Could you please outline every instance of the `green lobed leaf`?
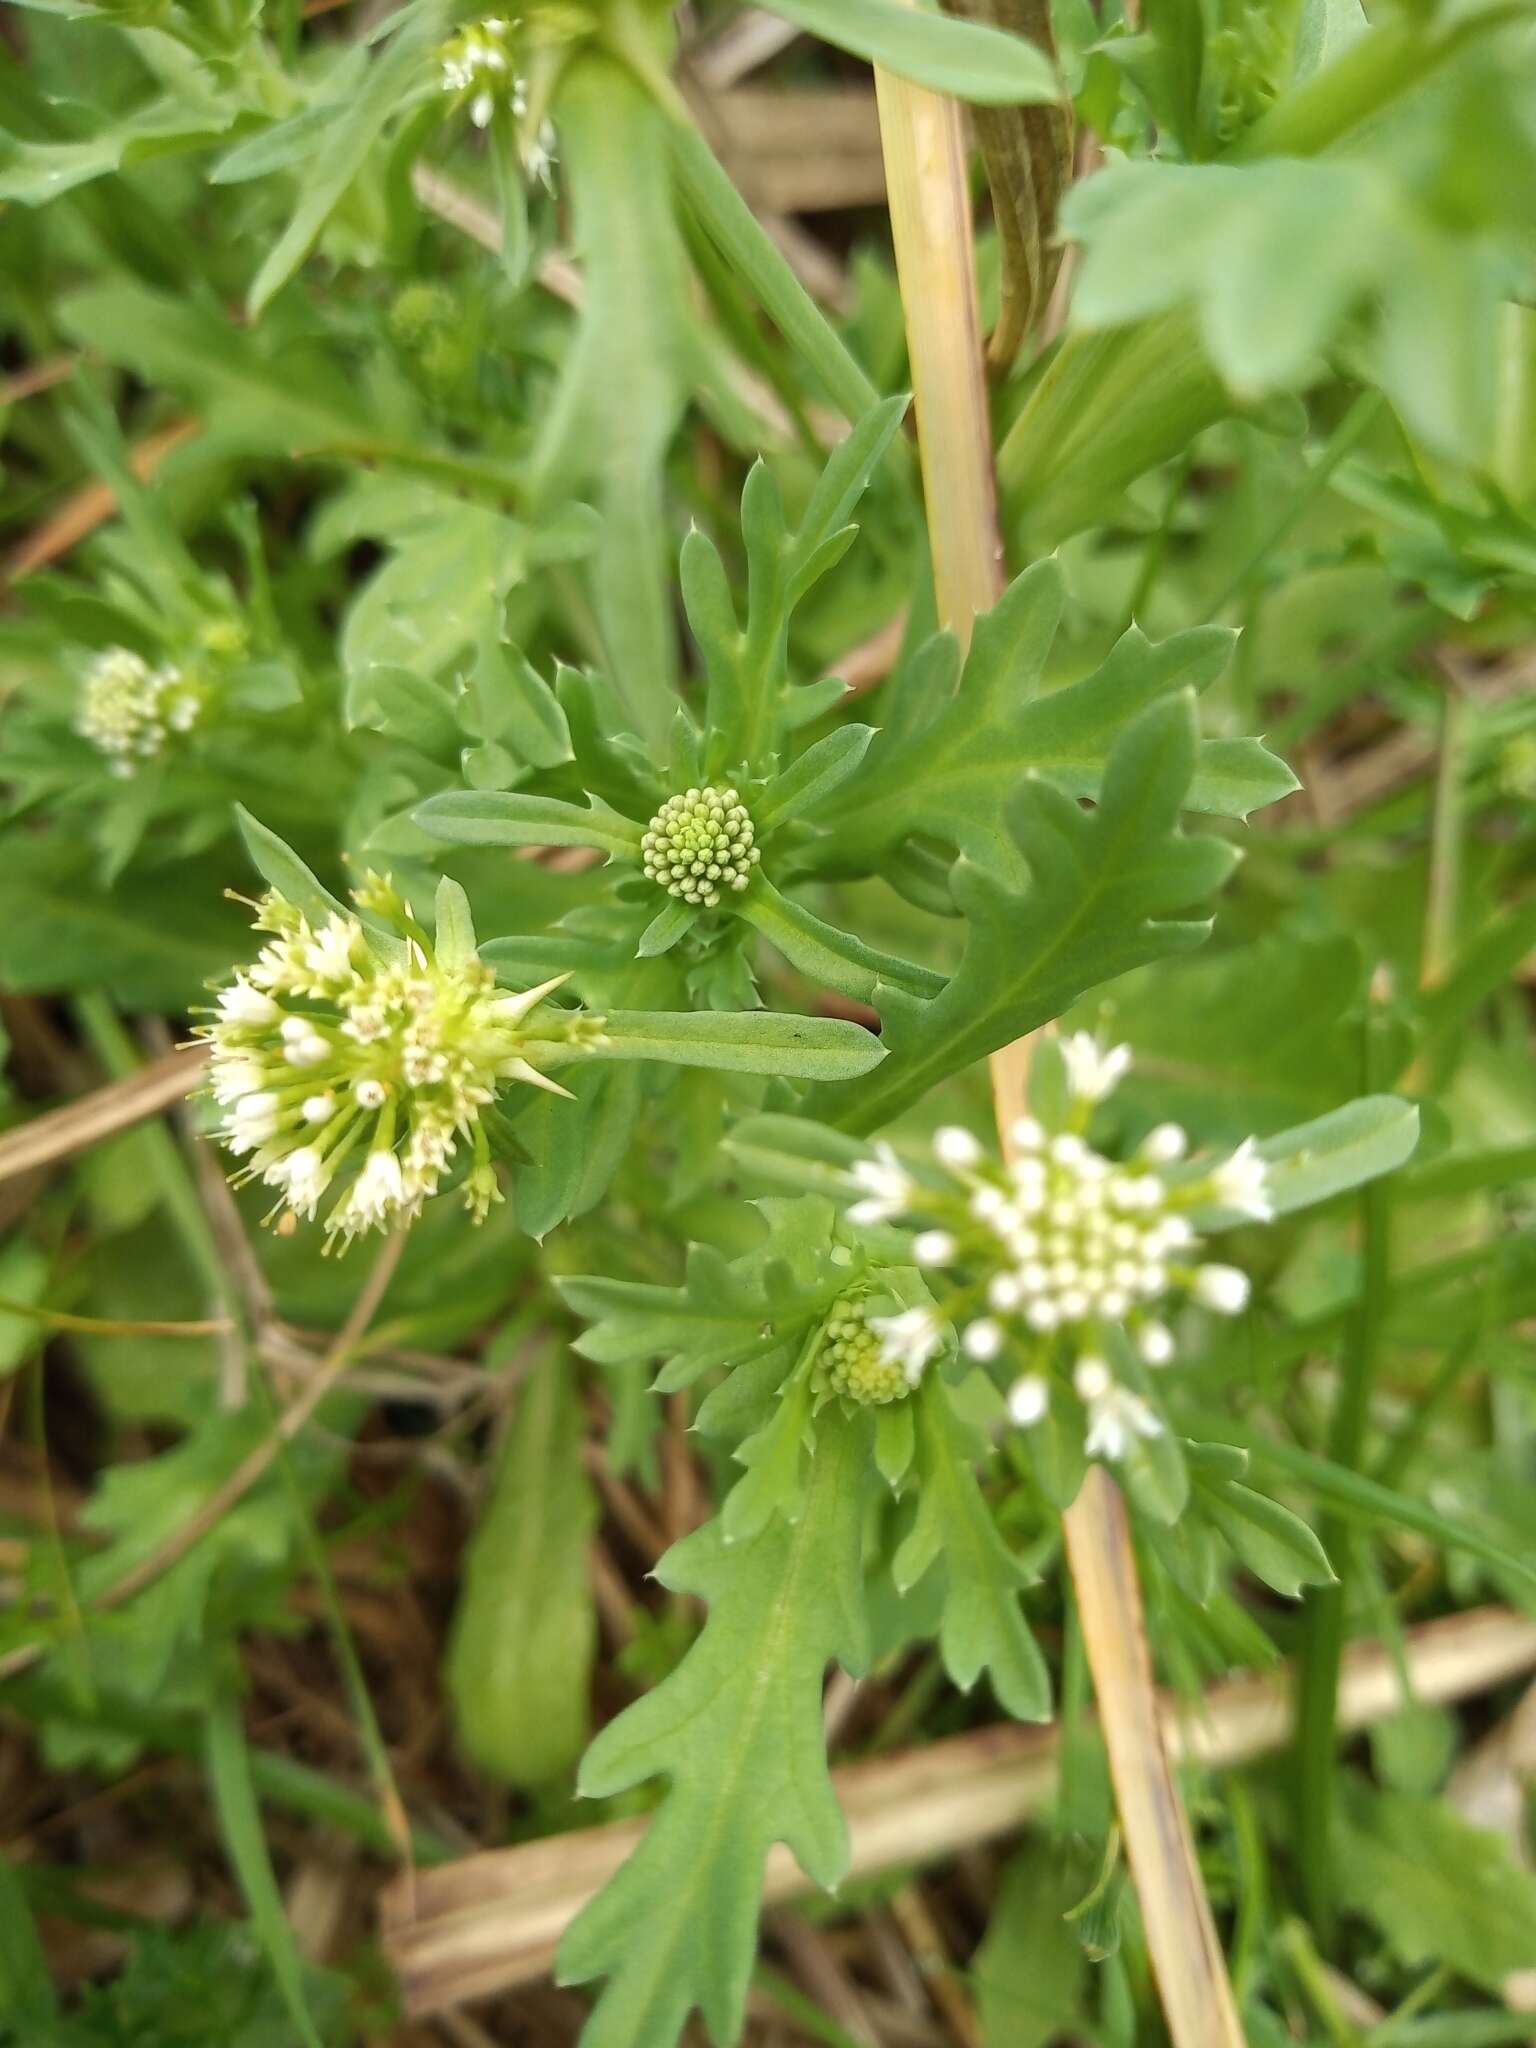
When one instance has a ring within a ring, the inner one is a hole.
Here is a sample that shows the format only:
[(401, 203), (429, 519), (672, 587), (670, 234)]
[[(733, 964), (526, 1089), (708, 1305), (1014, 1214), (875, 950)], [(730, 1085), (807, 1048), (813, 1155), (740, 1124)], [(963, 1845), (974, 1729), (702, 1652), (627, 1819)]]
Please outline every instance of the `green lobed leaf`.
[(589, 1680), (597, 1637), (587, 1551), (598, 1508), (582, 1462), (584, 1415), (569, 1361), (551, 1355), (526, 1380), (468, 1548), (446, 1670), (447, 1687), (462, 1742), (475, 1763), (505, 1783), (532, 1788), (559, 1777), (575, 1765), (587, 1738)]
[(1272, 1589), (1288, 1597), (1297, 1598), (1306, 1586), (1331, 1584), (1336, 1579), (1320, 1541), (1306, 1523), (1278, 1503), (1230, 1479), (1221, 1478), (1207, 1483), (1197, 1480), (1200, 1508), (1229, 1544), (1243, 1565)]
[(1019, 1595), (1029, 1575), (1005, 1545), (972, 1470), (973, 1447), (955, 1415), (948, 1389), (937, 1372), (928, 1372), (916, 1397), (918, 1490), (916, 1518), (891, 1567), (899, 1591), (906, 1593), (943, 1557), (947, 1576), (939, 1645), (946, 1671), (960, 1689), (968, 1691), (985, 1669), (1001, 1705), (1018, 1720), (1039, 1721), (1050, 1718), (1050, 1683), (1044, 1660), (1023, 1615)]
[(375, 664), (353, 670), (346, 681), (345, 714), (348, 728), (368, 727), (385, 733), (439, 759), (452, 760), (461, 747), (463, 738), (449, 694), (415, 669), (386, 664)]
[(556, 1969), (563, 1984), (608, 1976), (584, 2035), (585, 2048), (672, 2048), (695, 2006), (719, 2043), (738, 2038), (752, 1970), (763, 1869), (770, 1845), (783, 1840), (815, 1883), (832, 1887), (847, 1868), (847, 1830), (828, 1777), (822, 1728), (822, 1679), (830, 1659), (857, 1675), (868, 1656), (861, 1583), (862, 1529), (871, 1469), (868, 1422), (828, 1411), (819, 1427), (800, 1520), (771, 1519), (752, 1540), (728, 1545), (714, 1522), (668, 1551), (657, 1570), (665, 1586), (706, 1599), (710, 1614), (700, 1637), (673, 1674), (601, 1732), (583, 1763), (578, 1786), (587, 1796), (608, 1796), (664, 1775), (669, 1790), (636, 1851), (566, 1932)]
[(642, 828), (594, 796), (583, 806), (548, 797), (501, 791), (446, 791), (428, 798), (412, 812), (413, 822), (433, 837), (450, 843), (475, 846), (507, 846), (580, 845), (598, 848), (613, 858), (638, 860)]
[(769, 9), (835, 46), (937, 91), (985, 105), (1045, 104), (1060, 98), (1061, 86), (1048, 59), (1031, 41), (988, 26), (904, 7), (898, 0), (768, 0)]
[(1465, 1820), (1447, 1801), (1374, 1790), (1352, 1773), (1342, 1782), (1331, 1865), (1343, 1905), (1377, 1926), (1400, 1961), (1413, 1969), (1444, 1965), (1495, 1995), (1536, 1956), (1536, 1879), (1517, 1863), (1505, 1837)]
[[(1036, 771), (1077, 797), (1098, 796), (1109, 752), (1129, 721), (1148, 705), (1187, 688), (1203, 692), (1227, 667), (1235, 636), (1221, 627), (1198, 627), (1154, 645), (1133, 625), (1097, 670), (1065, 688), (1041, 690), (1065, 601), (1061, 570), (1052, 558), (1023, 571), (990, 612), (979, 618), (958, 691), (937, 715), (898, 736), (881, 733), (856, 784), (824, 809), (838, 863), (868, 864), (912, 833), (941, 834), (981, 865), (997, 860), (996, 821), (1024, 775)], [(1243, 819), (1298, 787), (1289, 769), (1257, 740), (1201, 741), (1186, 806), (1196, 811)]]
[(517, 648), (502, 643), (490, 630), (482, 636), (468, 679), (460, 716), (465, 728), (484, 741), (502, 741), (535, 768), (555, 768), (573, 758), (569, 725), (554, 692)]
[(1149, 707), (1119, 738), (1109, 759), (1097, 808), (1090, 813), (1046, 779), (1028, 779), (1005, 813), (1017, 878), (1011, 882), (962, 857), (952, 887), (970, 925), (966, 954), (941, 995), (924, 1003), (893, 989), (883, 1004), (881, 1037), (890, 1054), (879, 1073), (837, 1098), (814, 1097), (810, 1111), (853, 1132), (884, 1124), (941, 1080), (1062, 1013), (1088, 989), (1155, 958), (1199, 945), (1208, 932), (1206, 920), (1174, 917), (1210, 896), (1230, 871), (1236, 855), (1222, 841), (1185, 836), (1177, 826), (1195, 763), (1196, 733), (1192, 699), (1183, 693)]

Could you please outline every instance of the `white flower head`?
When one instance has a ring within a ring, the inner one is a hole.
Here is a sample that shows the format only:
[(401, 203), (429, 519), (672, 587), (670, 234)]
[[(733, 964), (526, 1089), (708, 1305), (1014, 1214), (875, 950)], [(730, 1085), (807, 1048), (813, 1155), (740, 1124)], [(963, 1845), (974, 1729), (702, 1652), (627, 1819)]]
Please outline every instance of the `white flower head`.
[(922, 1267), (943, 1267), (953, 1263), (958, 1253), (958, 1245), (952, 1234), (942, 1228), (920, 1232), (913, 1240), (912, 1249), (915, 1262)]
[(1146, 1137), (1140, 1148), (1141, 1156), (1152, 1165), (1172, 1165), (1182, 1159), (1188, 1147), (1188, 1136), (1180, 1125), (1170, 1122), (1156, 1126)]
[(1003, 1325), (990, 1318), (980, 1318), (967, 1324), (961, 1335), (961, 1347), (967, 1357), (981, 1363), (991, 1362), (1001, 1354), (1006, 1340)]
[(1175, 1349), (1172, 1335), (1165, 1324), (1154, 1320), (1142, 1324), (1136, 1334), (1137, 1347), (1143, 1360), (1150, 1366), (1163, 1367), (1172, 1361)]
[(1050, 1384), (1042, 1374), (1030, 1374), (1020, 1377), (1010, 1388), (1007, 1398), (1009, 1416), (1017, 1426), (1027, 1428), (1042, 1420), (1049, 1410)]
[(945, 1326), (933, 1307), (919, 1306), (903, 1310), (894, 1315), (868, 1318), (869, 1327), (875, 1331), (880, 1341), (881, 1356), (886, 1362), (900, 1366), (909, 1384), (916, 1385), (929, 1362), (943, 1344)]
[(1205, 1264), (1196, 1270), (1192, 1289), (1195, 1299), (1203, 1306), (1218, 1314), (1238, 1315), (1246, 1308), (1250, 1295), (1250, 1284), (1246, 1274), (1236, 1267), (1220, 1264)]
[(209, 1091), (225, 1109), (220, 1139), (245, 1165), (236, 1179), (259, 1178), (285, 1195), (291, 1212), (312, 1217), (324, 1191), (338, 1190), (325, 1226), (333, 1239), (410, 1221), (438, 1188), (462, 1136), (474, 1153), (466, 1204), (479, 1221), (499, 1197), (480, 1114), (513, 1081), (559, 1090), (542, 1068), (558, 1048), (567, 1056), (600, 1043), (602, 1020), (547, 1002), (560, 979), (523, 994), (497, 990), (493, 971), (476, 958), (444, 964), (419, 934), (408, 907), (384, 877), (370, 877), (358, 896), (408, 943), (390, 955), (375, 950), (359, 919), (336, 912), (316, 926), (287, 899), (272, 893), (257, 907), (257, 928), (271, 935), (255, 963), (224, 989), (198, 1035), (210, 1043)]
[(883, 1224), (901, 1216), (912, 1204), (916, 1189), (911, 1177), (901, 1165), (889, 1143), (880, 1140), (875, 1146), (873, 1157), (856, 1162), (850, 1171), (852, 1180), (863, 1192), (862, 1198), (848, 1210), (849, 1221), (857, 1226)]
[(934, 1153), (939, 1164), (954, 1172), (967, 1172), (979, 1164), (983, 1156), (981, 1144), (970, 1131), (954, 1124), (937, 1129), (934, 1138)]
[(1275, 1211), (1269, 1197), (1266, 1164), (1257, 1152), (1255, 1139), (1250, 1137), (1243, 1142), (1232, 1156), (1215, 1168), (1211, 1176), (1211, 1184), (1216, 1199), (1223, 1208), (1235, 1211), (1255, 1221), (1271, 1221)]
[(332, 1176), (334, 1168), (328, 1167), (321, 1153), (314, 1146), (300, 1145), (269, 1167), (263, 1177), (269, 1184), (282, 1188), (289, 1206), (295, 1213), (313, 1220), (320, 1200)]
[(107, 757), (115, 773), (131, 776), (142, 762), (166, 753), (174, 735), (185, 734), (195, 723), (204, 705), (199, 687), (172, 664), (154, 668), (134, 651), (116, 646), (99, 655), (82, 682), (74, 728)]
[(1105, 1389), (1087, 1400), (1089, 1424), (1084, 1443), (1085, 1455), (1117, 1463), (1126, 1456), (1137, 1439), (1151, 1440), (1164, 1433), (1161, 1420), (1141, 1396), (1116, 1382), (1111, 1382)]
[(270, 995), (253, 987), (242, 975), (237, 974), (233, 983), (219, 992), (217, 1006), (221, 1020), (232, 1025), (262, 1026), (275, 1021), (279, 1015), (277, 1003)]
[(1105, 1050), (1091, 1033), (1076, 1032), (1060, 1040), (1060, 1049), (1065, 1064), (1069, 1091), (1079, 1101), (1094, 1104), (1104, 1101), (1113, 1091), (1130, 1067), (1132, 1058), (1130, 1047), (1123, 1044)]

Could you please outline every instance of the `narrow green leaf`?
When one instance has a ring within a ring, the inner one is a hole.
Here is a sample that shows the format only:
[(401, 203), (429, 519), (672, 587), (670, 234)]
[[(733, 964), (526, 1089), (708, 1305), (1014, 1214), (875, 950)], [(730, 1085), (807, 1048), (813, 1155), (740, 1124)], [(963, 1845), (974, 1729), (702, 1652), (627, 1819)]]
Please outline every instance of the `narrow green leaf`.
[(837, 1081), (864, 1074), (885, 1056), (879, 1040), (857, 1024), (842, 1020), (805, 1017), (769, 1012), (619, 1012), (608, 1013), (604, 1044), (580, 1051), (576, 1057), (606, 1059), (656, 1059), (667, 1063), (799, 1079)]
[(1271, 1499), (1228, 1479), (1200, 1489), (1200, 1504), (1246, 1568), (1274, 1590), (1296, 1599), (1306, 1586), (1332, 1584), (1335, 1577), (1320, 1540), (1305, 1522)]
[(0, 1856), (0, 2010), (13, 2025), (35, 2030), (34, 2039), (44, 2040), (58, 2016), (58, 2000), (46, 1958), (24, 1888), (10, 1859)]
[(243, 805), (236, 805), (236, 818), (242, 838), (255, 868), (273, 891), (297, 907), (313, 925), (323, 925), (333, 914), (344, 918), (351, 915), (343, 904), (323, 887), (307, 866), (280, 837), (255, 818)]
[(657, 957), (667, 952), (691, 929), (698, 916), (698, 907), (680, 898), (671, 898), (648, 924), (637, 943), (636, 953), (639, 958)]
[(857, 772), (876, 730), (861, 724), (844, 725), (807, 749), (793, 764), (771, 782), (765, 795), (754, 802), (754, 823), (760, 833), (810, 809)]
[(1417, 1500), (1293, 1444), (1265, 1437), (1214, 1417), (1209, 1419), (1211, 1431), (1240, 1435), (1256, 1469), (1276, 1472), (1307, 1488), (1315, 1498), (1345, 1518), (1371, 1527), (1404, 1529), (1420, 1534), (1449, 1550), (1464, 1552), (1517, 1579), (1536, 1594), (1536, 1567), (1461, 1518), (1443, 1514)]
[(434, 950), (439, 963), (452, 970), (467, 965), (476, 956), (476, 940), (472, 915), (467, 895), (460, 884), (445, 874), (438, 881), (435, 904)]
[(679, 119), (668, 127), (673, 164), (684, 198), (727, 261), (734, 266), (787, 341), (848, 419), (855, 420), (882, 402), (878, 391), (825, 319), (773, 240), (769, 237), (698, 129)]
[(238, 1883), (303, 2048), (324, 2048), (305, 1995), (303, 1962), (290, 1925), (268, 1853), (237, 1698), (225, 1688), (209, 1709), (206, 1724), (207, 1766), (221, 1833)]
[(583, 845), (598, 848), (613, 858), (638, 859), (643, 828), (593, 796), (586, 807), (551, 798), (500, 791), (448, 791), (430, 797), (412, 812), (413, 822), (435, 838), (457, 844), (491, 846)]
[(891, 0), (766, 0), (771, 10), (837, 47), (932, 89), (983, 105), (1043, 104), (1059, 99), (1062, 89), (1046, 56), (1030, 41), (984, 25), (906, 8)]
[[(1256, 1148), (1266, 1163), (1265, 1195), (1277, 1215), (1290, 1213), (1330, 1198), (1396, 1169), (1410, 1157), (1418, 1141), (1419, 1113), (1415, 1106), (1394, 1096), (1362, 1097), (1324, 1116), (1265, 1139)], [(1219, 1227), (1241, 1220), (1239, 1212), (1213, 1208), (1190, 1213), (1204, 1227)]]
[(878, 1004), (882, 990), (893, 986), (925, 999), (939, 995), (945, 985), (945, 977), (920, 965), (878, 952), (859, 939), (824, 922), (799, 903), (782, 895), (762, 876), (755, 877), (749, 889), (730, 907), (757, 930), (793, 965), (814, 982), (861, 1001)]

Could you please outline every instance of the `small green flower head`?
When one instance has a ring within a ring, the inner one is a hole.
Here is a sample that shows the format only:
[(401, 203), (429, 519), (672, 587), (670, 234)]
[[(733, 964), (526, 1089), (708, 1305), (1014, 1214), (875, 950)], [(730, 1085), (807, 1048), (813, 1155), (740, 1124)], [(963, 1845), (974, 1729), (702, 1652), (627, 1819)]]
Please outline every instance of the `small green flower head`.
[(468, 100), (471, 118), (477, 127), (487, 128), (499, 107), (507, 107), (520, 118), (526, 110), (526, 82), (517, 70), (515, 40), (521, 22), (515, 18), (489, 17), (460, 29), (440, 47), (438, 54), (441, 88), (459, 100)]
[(175, 664), (154, 668), (130, 649), (114, 647), (101, 654), (88, 671), (82, 684), (75, 722), (76, 730), (108, 758), (113, 775), (131, 778), (142, 764), (166, 755), (178, 737), (190, 731), (205, 710), (205, 692)]
[(712, 786), (690, 789), (670, 797), (652, 819), (641, 841), (644, 872), (668, 893), (687, 902), (712, 907), (719, 903), (724, 891), (743, 892), (760, 857), (751, 819), (734, 786), (718, 789)]
[(887, 1355), (884, 1339), (867, 1314), (870, 1298), (857, 1290), (841, 1296), (827, 1313), (822, 1342), (812, 1369), (818, 1389), (857, 1407), (882, 1406), (903, 1398), (911, 1391), (912, 1383), (899, 1362)]
[(471, 1148), (471, 1169), (463, 1188), (465, 1205), (477, 1223), (500, 1198), (481, 1116), (509, 1081), (566, 1094), (538, 1065), (553, 1049), (600, 1044), (602, 1019), (552, 1008), (547, 1001), (564, 976), (519, 993), (497, 990), (492, 970), (475, 958), (449, 965), (438, 959), (403, 899), (388, 881), (372, 876), (356, 896), (360, 904), (395, 923), (405, 943), (391, 959), (379, 956), (358, 916), (334, 914), (319, 927), (281, 896), (269, 895), (258, 908), (257, 928), (271, 935), (252, 966), (219, 992), (214, 1017), (198, 1032), (211, 1048), (209, 1090), (223, 1112), (222, 1143), (247, 1163), (240, 1174), (280, 1191), (282, 1207), (311, 1220), (333, 1187), (339, 1190), (325, 1225), (331, 1241), (410, 1222), (448, 1173), (461, 1142)]

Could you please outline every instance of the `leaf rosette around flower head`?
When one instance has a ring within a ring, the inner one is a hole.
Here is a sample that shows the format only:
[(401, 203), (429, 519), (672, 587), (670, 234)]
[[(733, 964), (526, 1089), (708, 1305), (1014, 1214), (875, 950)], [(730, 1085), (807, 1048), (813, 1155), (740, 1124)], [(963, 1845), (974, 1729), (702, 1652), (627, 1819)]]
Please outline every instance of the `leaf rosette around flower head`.
[(480, 1222), (499, 1196), (484, 1119), (504, 1087), (517, 1083), (564, 1095), (537, 1063), (553, 1051), (598, 1050), (604, 1043), (601, 1018), (556, 1008), (548, 1000), (565, 976), (518, 993), (497, 989), (492, 971), (468, 949), (435, 947), (392, 886), (371, 877), (356, 901), (398, 932), (401, 943), (382, 958), (359, 916), (336, 912), (320, 923), (274, 892), (257, 907), (256, 928), (270, 935), (253, 965), (219, 993), (214, 1019), (199, 1030), (211, 1047), (209, 1090), (223, 1109), (222, 1142), (247, 1163), (240, 1176), (276, 1188), (289, 1211), (313, 1220), (323, 1199), (335, 1195), (325, 1224), (331, 1241), (410, 1222), (451, 1171), (462, 1145), (472, 1157), (463, 1192), (466, 1209)]

